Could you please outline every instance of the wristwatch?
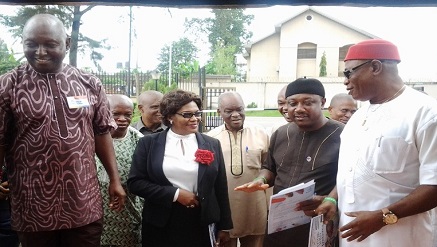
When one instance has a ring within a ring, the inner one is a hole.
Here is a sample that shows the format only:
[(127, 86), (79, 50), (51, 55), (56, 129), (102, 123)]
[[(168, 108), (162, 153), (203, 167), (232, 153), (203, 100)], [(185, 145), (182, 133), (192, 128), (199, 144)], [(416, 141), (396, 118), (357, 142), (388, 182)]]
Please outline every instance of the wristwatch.
[(397, 223), (398, 219), (398, 217), (391, 211), (387, 208), (383, 208), (382, 210), (383, 216), (383, 222), (387, 225), (389, 225)]

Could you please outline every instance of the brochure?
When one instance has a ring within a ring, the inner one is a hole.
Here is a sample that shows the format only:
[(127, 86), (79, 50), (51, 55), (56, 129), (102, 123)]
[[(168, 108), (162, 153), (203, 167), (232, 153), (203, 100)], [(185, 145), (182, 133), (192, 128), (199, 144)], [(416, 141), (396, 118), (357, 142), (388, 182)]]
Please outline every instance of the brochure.
[(331, 220), (325, 225), (323, 222), (324, 220), (323, 215), (319, 215), (311, 218), (310, 231), (309, 236), (308, 247), (331, 247), (335, 246), (335, 238), (339, 232), (336, 230), (338, 227), (338, 217), (335, 217), (335, 219)]
[(292, 187), (287, 188), (270, 197), (268, 220), (268, 234), (281, 231), (301, 225), (309, 223), (311, 221), (311, 217), (305, 215), (303, 211), (295, 211), (296, 204), (303, 201), (312, 199), (314, 194), (315, 184), (314, 179), (306, 183), (302, 183)]

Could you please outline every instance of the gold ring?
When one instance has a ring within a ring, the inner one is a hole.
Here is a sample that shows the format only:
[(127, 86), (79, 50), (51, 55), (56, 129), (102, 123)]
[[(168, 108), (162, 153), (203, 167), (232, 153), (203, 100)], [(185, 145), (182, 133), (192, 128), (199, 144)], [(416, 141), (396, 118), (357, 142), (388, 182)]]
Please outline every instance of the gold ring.
[(191, 207), (187, 205), (186, 207), (188, 208)]
[(314, 211), (313, 209), (314, 214), (317, 214), (315, 209)]
[(194, 208), (196, 206), (194, 205), (190, 205), (191, 208)]

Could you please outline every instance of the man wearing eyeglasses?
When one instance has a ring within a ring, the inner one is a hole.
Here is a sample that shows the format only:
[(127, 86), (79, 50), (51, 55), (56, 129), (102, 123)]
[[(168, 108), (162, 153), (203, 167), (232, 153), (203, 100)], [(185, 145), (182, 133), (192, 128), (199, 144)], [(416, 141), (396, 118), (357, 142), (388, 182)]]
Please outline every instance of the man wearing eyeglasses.
[(207, 135), (211, 136), (220, 140), (224, 157), (227, 173), (229, 199), (234, 227), (230, 232), (231, 240), (228, 242), (227, 247), (237, 247), (238, 239), (241, 247), (261, 247), (263, 242), (267, 220), (267, 206), (266, 202), (267, 198), (266, 191), (258, 191), (255, 193), (243, 193), (235, 191), (232, 189), (244, 183), (252, 181), (259, 173), (262, 163), (266, 160), (269, 143), (269, 135), (263, 127), (245, 123), (245, 106), (241, 97), (237, 92), (225, 92), (218, 97), (218, 107), (217, 111), (224, 120), (224, 124), (208, 132)]
[[(340, 218), (340, 247), (370, 246), (436, 246), (436, 241), (433, 235), (433, 223), (436, 218), (433, 208), (437, 206), (437, 134), (437, 103), (434, 99), (406, 86), (398, 74), (399, 53), (396, 45), (384, 40), (367, 40), (351, 46), (345, 58), (345, 86), (354, 99), (371, 102), (367, 107), (361, 107), (352, 117), (342, 132), (337, 180), (337, 185), (329, 196), (338, 199), (338, 207)], [(316, 211), (320, 214), (325, 214), (328, 219), (338, 210), (334, 200), (322, 203)]]
[(355, 100), (349, 95), (345, 93), (339, 93), (334, 96), (331, 100), (330, 105), (328, 108), (331, 120), (332, 119), (346, 124), (348, 121), (356, 111), (357, 109), (357, 105)]

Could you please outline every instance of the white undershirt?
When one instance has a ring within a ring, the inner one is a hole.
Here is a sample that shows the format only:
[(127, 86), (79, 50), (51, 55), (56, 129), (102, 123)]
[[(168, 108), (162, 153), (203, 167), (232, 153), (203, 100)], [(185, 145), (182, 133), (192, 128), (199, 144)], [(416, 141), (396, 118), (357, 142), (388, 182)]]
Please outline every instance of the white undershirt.
[[(198, 163), (194, 161), (195, 157), (194, 155), (198, 147), (197, 139), (194, 133), (187, 135), (179, 135), (175, 133), (170, 129), (167, 135), (163, 164), (163, 171), (168, 180), (173, 184), (173, 186), (178, 188), (175, 194), (173, 202), (177, 200), (179, 193), (179, 189), (183, 189), (197, 194)], [(183, 143), (183, 149), (181, 145), (181, 140)]]

